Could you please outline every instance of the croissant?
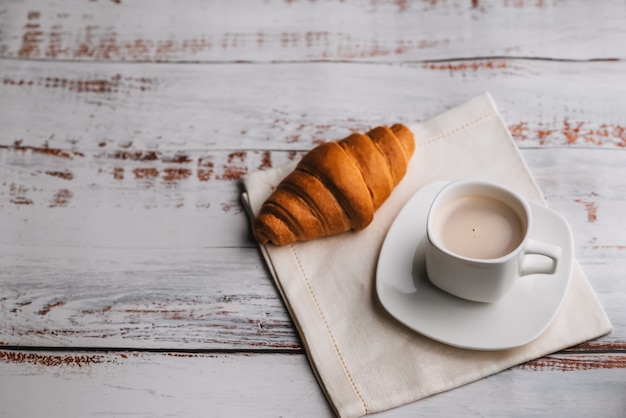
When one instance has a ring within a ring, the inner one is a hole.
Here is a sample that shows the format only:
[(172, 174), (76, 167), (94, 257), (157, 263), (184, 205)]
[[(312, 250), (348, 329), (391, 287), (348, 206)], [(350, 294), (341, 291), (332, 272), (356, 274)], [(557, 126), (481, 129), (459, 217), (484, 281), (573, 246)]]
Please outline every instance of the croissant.
[(390, 127), (383, 126), (372, 129), (366, 135), (355, 133), (339, 141), (321, 144), (305, 154), (294, 170), (279, 184), (263, 205), (253, 225), (254, 234), (259, 242), (281, 245), (342, 233), (352, 229), (356, 231), (364, 229), (373, 219), (374, 213), (383, 203), (404, 176), (415, 147), (413, 134), (409, 128), (401, 124), (396, 124)]

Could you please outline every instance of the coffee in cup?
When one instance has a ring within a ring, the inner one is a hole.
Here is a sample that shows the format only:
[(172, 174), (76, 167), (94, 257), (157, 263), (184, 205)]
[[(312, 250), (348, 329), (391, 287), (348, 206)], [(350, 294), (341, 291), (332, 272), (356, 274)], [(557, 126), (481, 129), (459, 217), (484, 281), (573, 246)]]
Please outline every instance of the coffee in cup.
[[(517, 278), (530, 274), (554, 274), (561, 250), (558, 246), (532, 240), (529, 236), (532, 220), (530, 205), (524, 198), (511, 190), (495, 184), (481, 181), (456, 181), (448, 184), (436, 196), (431, 206), (427, 220), (426, 269), (430, 281), (443, 290), (462, 298), (482, 302), (494, 302), (506, 294)], [(551, 259), (551, 263), (547, 264), (526, 255), (537, 254)]]
[(523, 240), (525, 227), (516, 211), (508, 205), (494, 198), (477, 195), (459, 197), (443, 205), (434, 216), (434, 234), (445, 248), (458, 255), (478, 259), (489, 259), (502, 257), (515, 249)]

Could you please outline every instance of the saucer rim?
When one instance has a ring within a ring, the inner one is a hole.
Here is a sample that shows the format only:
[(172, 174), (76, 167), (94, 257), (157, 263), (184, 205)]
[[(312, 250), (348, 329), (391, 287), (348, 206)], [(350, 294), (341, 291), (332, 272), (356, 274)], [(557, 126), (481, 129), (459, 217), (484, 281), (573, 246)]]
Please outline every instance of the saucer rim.
[[(498, 351), (516, 348), (527, 344), (538, 338), (554, 320), (560, 311), (568, 293), (572, 278), (574, 260), (573, 247), (573, 239), (571, 229), (564, 217), (548, 207), (529, 201), (532, 213), (544, 211), (546, 215), (558, 218), (568, 236), (559, 238), (567, 242), (568, 248), (563, 249), (568, 265), (559, 270), (563, 287), (555, 294), (558, 299), (558, 303), (554, 303), (550, 316), (539, 322), (543, 325), (535, 327), (524, 338), (520, 338), (513, 342), (502, 341), (498, 344), (493, 343), (487, 344), (469, 343), (462, 338), (456, 340), (436, 333), (426, 331), (413, 321), (409, 320), (395, 310), (392, 301), (388, 301), (380, 287), (386, 283), (397, 283), (407, 279), (382, 279), (381, 266), (387, 257), (388, 247), (399, 238), (391, 236), (397, 227), (397, 223), (403, 220), (404, 213), (417, 205), (422, 209), (427, 208), (438, 193), (449, 181), (434, 181), (423, 186), (414, 193), (400, 210), (388, 230), (380, 250), (376, 270), (376, 291), (378, 299), (385, 310), (395, 319), (413, 331), (433, 340), (455, 347), (485, 351)], [(470, 302), (451, 295), (431, 284), (435, 292), (448, 296), (446, 305), (456, 304), (458, 309), (464, 304), (471, 304), (484, 305), (479, 302)], [(416, 239), (417, 245), (425, 238), (426, 229), (421, 236)], [(423, 309), (415, 308), (415, 312), (420, 313), (428, 312)], [(498, 308), (492, 315), (501, 314), (502, 308)], [(425, 193), (424, 200), (419, 203), (419, 197)], [(509, 315), (515, 313), (512, 307), (509, 311)], [(413, 274), (408, 276), (413, 282)], [(485, 307), (495, 306), (487, 303)], [(421, 293), (416, 288), (414, 293)], [(422, 280), (429, 280), (425, 276)], [(412, 253), (418, 250), (417, 246)], [(428, 292), (422, 291), (422, 295)]]

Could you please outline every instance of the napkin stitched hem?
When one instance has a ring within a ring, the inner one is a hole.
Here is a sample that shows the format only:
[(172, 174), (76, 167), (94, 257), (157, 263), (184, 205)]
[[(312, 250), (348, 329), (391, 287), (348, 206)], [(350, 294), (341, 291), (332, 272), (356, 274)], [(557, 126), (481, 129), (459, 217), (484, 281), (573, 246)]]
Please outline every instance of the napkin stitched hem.
[(456, 127), (450, 130), (432, 137), (420, 142), (419, 146), (424, 146), (444, 139), (449, 136), (453, 135), (478, 123), (491, 117), (496, 115), (496, 112), (492, 110), (478, 116), (471, 120), (459, 125)]
[(317, 296), (304, 269), (302, 262), (294, 245), (290, 243), (290, 247), (293, 253), (305, 284), (306, 288), (310, 295), (327, 332), (334, 349), (342, 366), (343, 371), (362, 406), (365, 414), (369, 413), (367, 405), (360, 391), (357, 386), (354, 378), (348, 368), (344, 357), (338, 345), (329, 323), (318, 300)]

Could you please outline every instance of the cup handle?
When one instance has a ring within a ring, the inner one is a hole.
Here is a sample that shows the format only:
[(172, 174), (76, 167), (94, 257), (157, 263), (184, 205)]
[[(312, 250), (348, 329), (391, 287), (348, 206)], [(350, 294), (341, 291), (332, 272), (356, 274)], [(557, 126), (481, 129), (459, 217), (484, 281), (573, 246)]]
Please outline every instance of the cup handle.
[[(529, 239), (525, 247), (523, 261), (520, 268), (520, 276), (523, 276), (533, 274), (554, 274), (561, 254), (561, 248), (557, 245), (545, 243)], [(529, 254), (540, 255), (549, 258), (552, 262), (549, 264), (533, 258), (525, 257)]]

